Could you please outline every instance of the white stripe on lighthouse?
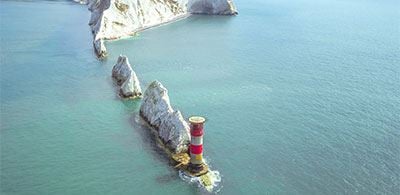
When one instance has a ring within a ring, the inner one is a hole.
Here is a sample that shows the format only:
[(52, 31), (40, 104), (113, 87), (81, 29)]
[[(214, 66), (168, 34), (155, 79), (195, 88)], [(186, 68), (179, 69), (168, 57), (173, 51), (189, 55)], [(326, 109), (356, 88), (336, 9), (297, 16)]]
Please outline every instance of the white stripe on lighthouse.
[(194, 145), (202, 145), (203, 143), (203, 136), (191, 136), (191, 144)]

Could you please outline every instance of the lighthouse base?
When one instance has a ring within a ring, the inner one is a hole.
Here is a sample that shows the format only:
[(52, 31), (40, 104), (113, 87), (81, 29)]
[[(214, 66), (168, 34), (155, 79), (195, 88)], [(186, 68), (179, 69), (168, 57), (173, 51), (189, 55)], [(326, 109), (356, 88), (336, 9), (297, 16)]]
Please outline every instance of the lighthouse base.
[(203, 163), (201, 164), (195, 164), (189, 163), (188, 168), (187, 166), (187, 170), (191, 175), (196, 176), (200, 176), (206, 174), (208, 171), (208, 167), (207, 165)]
[(172, 154), (171, 157), (173, 160), (176, 168), (180, 169), (184, 171), (189, 175), (193, 177), (198, 177), (205, 174), (209, 171), (208, 167), (205, 163), (199, 164), (194, 164), (190, 163), (190, 158), (188, 154), (189, 153), (179, 153), (175, 154)]

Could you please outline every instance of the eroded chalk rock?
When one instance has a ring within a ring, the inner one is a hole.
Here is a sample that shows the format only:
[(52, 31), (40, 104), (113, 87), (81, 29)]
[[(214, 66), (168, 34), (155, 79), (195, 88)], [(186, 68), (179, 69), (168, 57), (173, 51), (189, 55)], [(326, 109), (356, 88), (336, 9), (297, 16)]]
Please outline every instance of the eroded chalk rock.
[(190, 131), (188, 123), (184, 119), (180, 111), (174, 111), (170, 104), (170, 102), (167, 89), (158, 81), (153, 81), (146, 90), (144, 94), (140, 110), (140, 115), (153, 127), (157, 130), (159, 136), (163, 141), (173, 152), (178, 153), (187, 151), (190, 140)]
[(94, 37), (94, 44), (96, 53), (100, 58), (104, 58), (106, 54), (106, 50), (102, 41), (103, 40), (116, 39), (133, 35), (137, 32), (151, 27), (174, 21), (178, 19), (183, 18), (192, 14), (204, 14), (227, 15), (234, 15), (238, 13), (232, 0), (73, 0), (83, 4), (87, 3), (91, 14), (89, 24)]
[(233, 2), (233, 0), (189, 0), (188, 5), (188, 12), (194, 14), (201, 14), (220, 15), (234, 15), (238, 14), (236, 7)]
[(112, 70), (112, 76), (116, 82), (119, 87), (120, 85), (120, 95), (127, 98), (130, 97), (139, 97), (143, 94), (142, 93), (139, 81), (129, 62), (128, 58), (126, 56), (120, 55), (117, 62), (114, 66)]
[(186, 15), (186, 0), (91, 0), (89, 3), (89, 9), (92, 13), (92, 15), (89, 23), (95, 36), (100, 39), (116, 39), (122, 37), (131, 35), (140, 30), (175, 20)]
[(138, 31), (172, 21), (189, 15), (190, 14), (205, 14), (228, 15), (234, 15), (238, 13), (232, 0), (89, 0), (89, 9), (92, 13), (89, 24), (95, 37), (99, 39), (116, 39), (122, 37), (133, 35)]
[(96, 39), (93, 41), (93, 45), (96, 56), (101, 59), (105, 58), (107, 56), (107, 52), (106, 48), (104, 44), (104, 41), (101, 39)]

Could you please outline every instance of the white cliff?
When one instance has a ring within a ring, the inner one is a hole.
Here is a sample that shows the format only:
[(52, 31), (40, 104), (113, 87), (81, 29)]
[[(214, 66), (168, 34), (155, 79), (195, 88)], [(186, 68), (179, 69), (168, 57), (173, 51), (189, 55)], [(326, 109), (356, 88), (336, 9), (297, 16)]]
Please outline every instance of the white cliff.
[(153, 81), (145, 91), (140, 110), (140, 115), (153, 127), (157, 130), (159, 136), (167, 146), (171, 149), (176, 153), (180, 153), (185, 151), (188, 149), (188, 145), (190, 141), (190, 133), (189, 126), (183, 117), (179, 110), (174, 111), (170, 104), (170, 102), (167, 89), (158, 81)]
[(142, 94), (140, 84), (135, 72), (133, 70), (131, 66), (127, 57), (122, 55), (120, 55), (117, 62), (113, 68), (112, 71), (112, 76), (116, 82), (119, 87), (120, 85), (120, 95), (123, 97), (140, 97)]
[(188, 3), (188, 12), (192, 14), (201, 14), (220, 15), (234, 15), (238, 14), (237, 10), (233, 2), (233, 0), (189, 0)]
[(73, 0), (82, 4), (87, 4), (92, 14), (89, 22), (94, 38), (94, 43), (96, 55), (100, 58), (104, 58), (106, 54), (106, 50), (102, 41), (103, 40), (117, 39), (119, 38), (133, 35), (137, 32), (158, 25), (174, 21), (192, 14), (236, 15), (238, 13), (232, 0)]
[(229, 15), (234, 15), (238, 13), (232, 0), (89, 0), (89, 9), (92, 13), (89, 24), (96, 39), (116, 39), (122, 37), (133, 35), (138, 31), (172, 21), (189, 15), (190, 14), (206, 14)]
[(81, 4), (88, 4), (88, 1), (90, 0), (72, 0), (74, 1)]
[(96, 39), (114, 39), (126, 36), (132, 35), (137, 31), (171, 21), (187, 15), (186, 8), (186, 0), (91, 0), (89, 3), (89, 9), (93, 12), (89, 23)]

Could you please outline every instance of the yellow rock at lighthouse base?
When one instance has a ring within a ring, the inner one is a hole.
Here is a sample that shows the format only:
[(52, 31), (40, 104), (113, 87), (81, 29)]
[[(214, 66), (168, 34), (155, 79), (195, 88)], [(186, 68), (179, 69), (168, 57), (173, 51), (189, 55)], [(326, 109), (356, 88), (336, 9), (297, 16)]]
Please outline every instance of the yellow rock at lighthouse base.
[(205, 187), (210, 186), (212, 185), (211, 181), (207, 174), (203, 174), (205, 175), (200, 176), (201, 181)]

